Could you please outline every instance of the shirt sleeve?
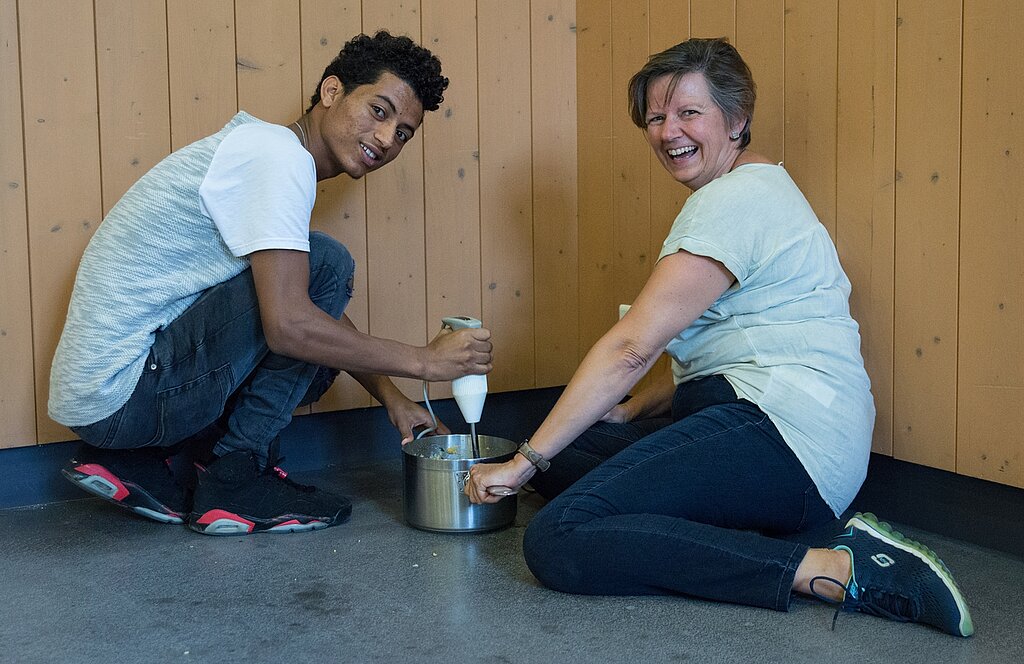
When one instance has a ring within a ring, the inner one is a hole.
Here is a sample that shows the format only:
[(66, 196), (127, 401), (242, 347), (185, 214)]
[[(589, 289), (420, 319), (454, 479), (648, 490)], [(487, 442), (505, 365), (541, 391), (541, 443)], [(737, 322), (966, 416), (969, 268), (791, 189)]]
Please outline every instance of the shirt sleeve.
[(759, 251), (759, 237), (762, 231), (756, 226), (759, 213), (756, 197), (736, 185), (735, 179), (721, 178), (710, 183), (690, 196), (674, 222), (659, 254), (659, 259), (682, 250), (697, 255), (711, 258), (723, 264), (741, 285), (746, 281), (760, 260)]
[(241, 257), (260, 250), (285, 249), (309, 252), (309, 225), (316, 192), (315, 166), (311, 157), (288, 128), (266, 123), (253, 123), (240, 126), (228, 134), (218, 147), (200, 189), (202, 211), (214, 221), (226, 245), (233, 255)]

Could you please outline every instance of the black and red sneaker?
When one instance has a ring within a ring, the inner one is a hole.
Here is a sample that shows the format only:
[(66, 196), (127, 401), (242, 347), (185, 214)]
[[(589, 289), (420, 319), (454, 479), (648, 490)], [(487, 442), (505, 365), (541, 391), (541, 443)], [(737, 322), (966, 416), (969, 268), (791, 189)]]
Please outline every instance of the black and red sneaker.
[(282, 470), (272, 463), (262, 471), (252, 453), (237, 451), (221, 457), (205, 468), (199, 467), (197, 487), (189, 520), (190, 528), (206, 535), (241, 535), (262, 532), (282, 533), (315, 530), (343, 523), (351, 513), (351, 503), (347, 498), (295, 482)]
[(185, 493), (172, 474), (164, 449), (150, 448), (122, 450), (112, 450), (97, 448), (83, 444), (73, 458), (67, 462), (61, 470), (62, 475), (77, 486), (114, 504), (161, 523), (182, 524), (188, 509)]

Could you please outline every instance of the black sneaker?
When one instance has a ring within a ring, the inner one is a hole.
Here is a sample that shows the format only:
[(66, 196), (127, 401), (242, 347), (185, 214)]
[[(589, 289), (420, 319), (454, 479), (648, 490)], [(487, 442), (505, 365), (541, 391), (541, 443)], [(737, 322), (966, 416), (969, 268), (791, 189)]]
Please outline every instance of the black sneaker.
[(826, 577), (816, 577), (812, 582), (820, 580), (844, 586), (847, 593), (839, 608), (846, 611), (858, 611), (898, 621), (926, 623), (956, 636), (967, 637), (974, 633), (974, 626), (965, 600), (944, 563), (927, 547), (906, 537), (870, 513), (858, 513), (846, 523), (846, 530), (835, 538), (829, 548), (848, 552), (852, 560), (852, 576), (847, 585)]
[(68, 461), (61, 470), (62, 475), (79, 487), (114, 504), (161, 523), (182, 524), (188, 510), (185, 493), (172, 474), (162, 448), (149, 448), (122, 450), (112, 450), (97, 448), (83, 444), (74, 458)]
[(343, 523), (351, 514), (351, 503), (347, 498), (294, 482), (276, 465), (261, 471), (252, 453), (237, 450), (220, 458), (205, 468), (199, 468), (197, 485), (189, 525), (193, 530), (210, 535), (237, 535), (264, 532), (296, 532), (320, 529)]

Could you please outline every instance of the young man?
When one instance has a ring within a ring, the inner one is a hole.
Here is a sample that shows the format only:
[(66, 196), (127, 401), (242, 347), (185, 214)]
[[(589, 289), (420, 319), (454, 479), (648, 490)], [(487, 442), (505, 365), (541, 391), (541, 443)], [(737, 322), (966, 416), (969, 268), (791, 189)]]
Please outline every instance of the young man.
[[(399, 393), (388, 375), (444, 380), (491, 370), (491, 347), (488, 330), (464, 330), (439, 337), (423, 348), (361, 334), (343, 313), (351, 295), (354, 264), (346, 248), (325, 234), (308, 231), (317, 181), (341, 175), (358, 178), (394, 160), (422, 123), (424, 110), (437, 110), (448, 82), (436, 57), (410, 40), (381, 31), (372, 37), (361, 35), (348, 42), (326, 70), (305, 114), (287, 127), (269, 124), (240, 111), (221, 131), (174, 152), (141, 178), (108, 213), (83, 255), (51, 374), (50, 415), (77, 433), (85, 444), (61, 472), (80, 487), (159, 522), (183, 523), (206, 534), (301, 531), (336, 525), (347, 519), (352, 507), (346, 498), (295, 483), (277, 467), (277, 439), (296, 407), (319, 399), (341, 369), (350, 373), (382, 404), (406, 442), (414, 428), (429, 423), (428, 412)], [(174, 479), (168, 457), (196, 444), (205, 449), (193, 496)]]

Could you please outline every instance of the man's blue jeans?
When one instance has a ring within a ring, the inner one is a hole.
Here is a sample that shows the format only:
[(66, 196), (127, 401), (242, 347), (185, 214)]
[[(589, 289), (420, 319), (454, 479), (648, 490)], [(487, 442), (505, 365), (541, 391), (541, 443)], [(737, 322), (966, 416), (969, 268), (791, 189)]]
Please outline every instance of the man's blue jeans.
[[(164, 329), (158, 331), (145, 368), (129, 401), (111, 416), (93, 424), (72, 429), (85, 442), (98, 447), (118, 449), (173, 446), (219, 422), (224, 432), (213, 451), (219, 456), (237, 450), (251, 451), (265, 465), (272, 442), (289, 422), (296, 407), (314, 402), (330, 387), (338, 371), (271, 353), (265, 341), (251, 269), (246, 271), (205, 291), (185, 312)], [(346, 248), (328, 235), (316, 232), (310, 234), (310, 298), (319, 308), (338, 320), (351, 298), (354, 262)]]
[(773, 538), (825, 524), (835, 518), (800, 463), (767, 416), (755, 404), (738, 398), (725, 378), (714, 376), (678, 386), (673, 403), (673, 418), (621, 424), (598, 423), (554, 458), (548, 472), (535, 474), (530, 484), (551, 500), (534, 518), (524, 536), (524, 554), (531, 571), (545, 585), (565, 592), (608, 595), (685, 594), (708, 599), (787, 610), (795, 573), (809, 548), (805, 545)]

